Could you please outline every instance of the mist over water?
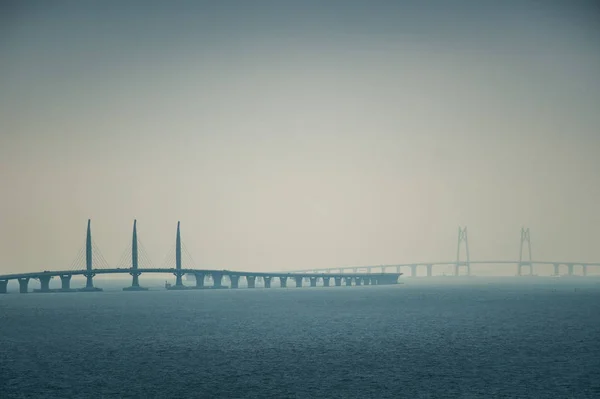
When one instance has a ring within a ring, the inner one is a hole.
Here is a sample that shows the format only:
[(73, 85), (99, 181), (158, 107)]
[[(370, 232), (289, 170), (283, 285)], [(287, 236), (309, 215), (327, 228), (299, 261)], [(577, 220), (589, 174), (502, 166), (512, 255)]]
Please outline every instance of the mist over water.
[(515, 279), (481, 279), (475, 284), (456, 279), (454, 283), (412, 283), (391, 287), (375, 287), (184, 291), (180, 292), (154, 291), (135, 293), (114, 291), (86, 294), (38, 294), (1, 296), (0, 388), (3, 398), (20, 397), (247, 397), (432, 398), (451, 397), (592, 398), (600, 396), (600, 320), (600, 286), (596, 279), (514, 284)]

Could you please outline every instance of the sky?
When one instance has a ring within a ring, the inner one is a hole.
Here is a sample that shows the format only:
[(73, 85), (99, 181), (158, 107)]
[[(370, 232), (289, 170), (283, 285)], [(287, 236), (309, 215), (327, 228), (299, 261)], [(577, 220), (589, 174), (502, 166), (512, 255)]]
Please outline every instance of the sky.
[(521, 226), (530, 228), (534, 260), (600, 261), (600, 8), (591, 1), (467, 0), (447, 1), (125, 1), (84, 1), (2, 1), (0, 11), (0, 273), (69, 268), (84, 244), (87, 219), (91, 219), (94, 240), (107, 262), (115, 267), (130, 244), (133, 219), (137, 219), (139, 238), (154, 266), (174, 266), (174, 259), (164, 259), (174, 246), (176, 223), (181, 220), (182, 238), (197, 267), (262, 271), (455, 260), (458, 226), (468, 226), (471, 260), (518, 259)]

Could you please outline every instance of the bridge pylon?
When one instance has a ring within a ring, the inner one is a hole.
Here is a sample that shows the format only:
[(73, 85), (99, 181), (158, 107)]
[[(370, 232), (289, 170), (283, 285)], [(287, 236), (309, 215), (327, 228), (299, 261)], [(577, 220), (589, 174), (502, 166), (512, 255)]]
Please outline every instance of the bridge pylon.
[(87, 223), (86, 246), (86, 271), (84, 275), (86, 278), (86, 286), (79, 291), (88, 292), (102, 291), (102, 288), (94, 287), (93, 282), (93, 277), (96, 275), (93, 271), (93, 260), (91, 228), (91, 221), (89, 218)]
[[(522, 269), (524, 267), (529, 267), (529, 275), (533, 275), (533, 268), (531, 248), (530, 232), (529, 228), (522, 227), (521, 232), (520, 247), (519, 258), (519, 262), (517, 266), (517, 276), (523, 276)], [(527, 256), (524, 260), (524, 253), (525, 245), (527, 250)]]
[(130, 273), (132, 277), (132, 286), (123, 288), (124, 291), (145, 291), (149, 289), (139, 286), (139, 275), (142, 273), (138, 271), (138, 247), (137, 230), (136, 225), (138, 221), (134, 220), (133, 228), (132, 241), (132, 265)]
[[(466, 275), (471, 275), (469, 249), (467, 227), (461, 228), (459, 225), (458, 231), (458, 235), (457, 256), (454, 275), (459, 277), (460, 268), (465, 266), (466, 270)], [(464, 243), (465, 253), (465, 261), (461, 260), (461, 244)]]

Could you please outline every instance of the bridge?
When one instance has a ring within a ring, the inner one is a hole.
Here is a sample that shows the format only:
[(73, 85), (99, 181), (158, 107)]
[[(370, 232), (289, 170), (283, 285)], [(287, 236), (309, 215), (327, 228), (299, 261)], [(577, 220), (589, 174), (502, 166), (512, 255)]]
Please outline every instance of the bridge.
[[(68, 270), (34, 272), (0, 275), (0, 293), (6, 293), (9, 280), (17, 280), (21, 294), (29, 291), (29, 283), (31, 279), (39, 280), (41, 288), (32, 290), (36, 292), (68, 292), (77, 291), (88, 292), (101, 291), (94, 283), (93, 276), (105, 274), (128, 274), (132, 276), (131, 285), (122, 289), (126, 291), (143, 291), (148, 289), (139, 285), (139, 275), (144, 274), (171, 274), (175, 276), (175, 285), (164, 285), (167, 290), (240, 288), (240, 280), (248, 288), (257, 288), (257, 282), (265, 288), (271, 288), (273, 280), (278, 282), (278, 286), (285, 288), (290, 279), (299, 288), (305, 283), (312, 287), (319, 285), (329, 287), (333, 278), (333, 286), (385, 285), (396, 284), (403, 268), (410, 268), (410, 277), (416, 277), (418, 268), (425, 268), (427, 277), (433, 277), (433, 267), (453, 266), (454, 271), (453, 276), (471, 275), (471, 265), (515, 265), (517, 276), (534, 276), (534, 266), (553, 266), (553, 276), (559, 276), (561, 267), (565, 265), (567, 269), (566, 276), (575, 276), (576, 271), (580, 270), (582, 276), (588, 276), (588, 267), (600, 267), (600, 262), (548, 261), (532, 260), (530, 233), (528, 228), (522, 228), (519, 258), (515, 260), (484, 260), (474, 261), (470, 259), (468, 242), (467, 227), (459, 228), (456, 261), (422, 262), (361, 266), (339, 267), (272, 272), (257, 272), (209, 269), (182, 266), (183, 251), (187, 252), (181, 240), (180, 225), (178, 221), (174, 252), (175, 266), (153, 267), (139, 267), (140, 259), (144, 259), (151, 264), (137, 236), (137, 222), (134, 220), (129, 262), (129, 248), (124, 252), (126, 267), (110, 267), (92, 240), (90, 219), (88, 221), (85, 248), (80, 251), (80, 256), (74, 263), (74, 267)], [(73, 276), (84, 276), (86, 280), (85, 286), (78, 289), (71, 288), (71, 280)], [(183, 285), (183, 275), (194, 276), (196, 282), (194, 286)], [(50, 289), (50, 280), (56, 277), (60, 278), (61, 289)], [(94, 267), (94, 258), (102, 263), (102, 267)], [(85, 261), (85, 267), (79, 266), (79, 261)]]
[[(9, 280), (18, 280), (20, 294), (29, 292), (29, 283), (31, 279), (39, 280), (40, 288), (33, 291), (42, 293), (57, 292), (95, 292), (103, 290), (94, 285), (94, 276), (104, 274), (128, 274), (132, 276), (131, 286), (122, 289), (126, 291), (144, 291), (148, 289), (139, 285), (139, 275), (144, 274), (156, 273), (163, 274), (171, 274), (175, 276), (175, 285), (166, 284), (165, 288), (169, 290), (202, 289), (220, 289), (227, 288), (236, 289), (240, 287), (240, 280), (245, 280), (246, 288), (256, 288), (257, 279), (264, 288), (271, 288), (271, 283), (274, 279), (279, 282), (279, 287), (286, 288), (288, 280), (292, 280), (296, 287), (302, 287), (304, 282), (308, 283), (310, 287), (322, 286), (329, 287), (333, 279), (333, 286), (385, 285), (398, 283), (398, 278), (403, 273), (336, 273), (320, 272), (316, 273), (280, 272), (257, 272), (188, 268), (182, 268), (182, 244), (180, 230), (180, 225), (178, 221), (175, 248), (175, 267), (139, 267), (140, 253), (139, 243), (137, 235), (137, 222), (134, 220), (131, 248), (131, 266), (126, 268), (118, 267), (94, 268), (94, 246), (91, 233), (91, 223), (88, 219), (85, 249), (85, 268), (79, 268), (67, 270), (32, 272), (0, 275), (0, 293), (6, 293)], [(71, 280), (73, 276), (84, 276), (86, 280), (85, 286), (78, 289), (71, 288)], [(195, 275), (196, 282), (195, 286), (184, 286), (182, 276), (187, 275)], [(60, 277), (61, 285), (60, 289), (50, 289), (51, 278)], [(212, 285), (205, 285), (206, 280), (212, 281)], [(99, 260), (105, 259), (100, 255)]]
[(362, 272), (370, 273), (375, 272), (386, 273), (390, 268), (399, 273), (402, 268), (410, 268), (410, 277), (416, 277), (418, 268), (426, 267), (426, 277), (433, 277), (433, 266), (454, 266), (454, 276), (464, 275), (471, 276), (471, 265), (512, 265), (516, 267), (516, 276), (534, 276), (534, 266), (553, 266), (552, 276), (560, 276), (560, 270), (563, 265), (567, 268), (566, 276), (575, 276), (578, 268), (583, 276), (588, 276), (588, 267), (600, 267), (600, 262), (560, 261), (540, 261), (532, 259), (530, 232), (529, 228), (521, 228), (521, 236), (519, 258), (514, 260), (470, 260), (467, 229), (459, 227), (458, 234), (458, 243), (456, 261), (420, 262), (363, 266), (357, 266), (295, 270), (298, 273), (344, 273), (351, 271), (355, 273)]

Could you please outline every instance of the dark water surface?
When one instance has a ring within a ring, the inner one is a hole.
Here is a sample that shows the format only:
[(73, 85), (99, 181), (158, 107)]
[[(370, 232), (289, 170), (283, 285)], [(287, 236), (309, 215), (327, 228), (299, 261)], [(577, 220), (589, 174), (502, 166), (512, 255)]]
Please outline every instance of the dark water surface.
[(0, 398), (26, 397), (53, 398), (135, 397), (140, 398), (198, 397), (353, 398), (600, 398), (600, 285), (597, 280), (557, 281), (548, 279), (530, 284), (511, 280), (479, 280), (474, 283), (413, 283), (389, 287), (342, 287), (168, 292), (164, 291), (7, 295), (0, 296)]

